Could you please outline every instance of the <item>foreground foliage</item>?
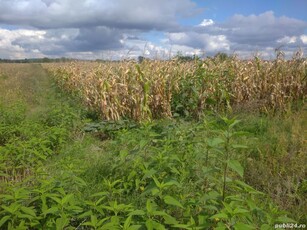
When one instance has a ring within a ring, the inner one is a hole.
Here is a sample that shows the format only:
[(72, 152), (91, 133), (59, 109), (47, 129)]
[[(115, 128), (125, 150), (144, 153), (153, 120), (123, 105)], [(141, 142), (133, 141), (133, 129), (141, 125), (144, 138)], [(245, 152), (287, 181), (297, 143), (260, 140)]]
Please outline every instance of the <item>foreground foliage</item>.
[[(241, 163), (245, 157), (247, 146), (240, 144), (246, 137), (244, 133), (235, 129), (239, 120), (222, 118), (205, 120), (192, 128), (188, 128), (183, 124), (175, 122), (147, 124), (132, 130), (114, 130), (116, 137), (104, 147), (110, 150), (106, 156), (96, 156), (96, 164), (83, 168), (80, 160), (67, 158), (48, 167), (61, 173), (53, 175), (45, 171), (44, 167), (28, 164), (31, 169), (36, 169), (31, 175), (27, 175), (19, 184), (8, 176), (1, 200), (1, 225), (11, 229), (15, 228), (62, 229), (70, 226), (74, 228), (113, 229), (167, 229), (171, 228), (188, 229), (208, 229), (212, 228), (225, 229), (269, 229), (276, 223), (293, 221), (275, 207), (265, 195), (244, 182), (244, 169)], [(6, 150), (10, 145), (5, 145), (1, 150)], [(42, 158), (38, 155), (36, 159), (38, 163)], [(23, 160), (16, 159), (20, 164), (24, 164)], [(31, 152), (24, 149), (25, 154)], [(8, 157), (5, 162), (10, 162)]]

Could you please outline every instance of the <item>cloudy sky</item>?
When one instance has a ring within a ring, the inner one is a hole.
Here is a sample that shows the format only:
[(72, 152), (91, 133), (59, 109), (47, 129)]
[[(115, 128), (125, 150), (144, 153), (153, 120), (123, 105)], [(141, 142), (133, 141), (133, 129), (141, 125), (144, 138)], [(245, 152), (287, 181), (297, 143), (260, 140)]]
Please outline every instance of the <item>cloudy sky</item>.
[(275, 49), (280, 48), (290, 57), (295, 50), (302, 49), (307, 55), (307, 0), (145, 0), (4, 0), (0, 0), (0, 58), (12, 58), (10, 59), (49, 57), (68, 57), (86, 59), (114, 59), (133, 58), (140, 55), (153, 58), (167, 58), (180, 52), (185, 55), (197, 55), (204, 56), (213, 55), (220, 51), (230, 54), (235, 53), (242, 57), (251, 57), (256, 54), (266, 58), (273, 58)]

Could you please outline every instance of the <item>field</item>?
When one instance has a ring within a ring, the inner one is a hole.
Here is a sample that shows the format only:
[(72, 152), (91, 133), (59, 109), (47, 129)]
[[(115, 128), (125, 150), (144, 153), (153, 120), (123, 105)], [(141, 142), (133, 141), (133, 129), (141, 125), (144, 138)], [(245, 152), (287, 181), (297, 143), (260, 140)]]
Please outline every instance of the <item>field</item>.
[(157, 61), (86, 62), (27, 64), (0, 64), (0, 229), (210, 229), (273, 229), (281, 223), (307, 224), (307, 110), (306, 106), (307, 78), (307, 60), (294, 57), (291, 61), (278, 58), (270, 62), (256, 58), (252, 60), (240, 60), (230, 57), (218, 56), (202, 60), (185, 61), (181, 60)]

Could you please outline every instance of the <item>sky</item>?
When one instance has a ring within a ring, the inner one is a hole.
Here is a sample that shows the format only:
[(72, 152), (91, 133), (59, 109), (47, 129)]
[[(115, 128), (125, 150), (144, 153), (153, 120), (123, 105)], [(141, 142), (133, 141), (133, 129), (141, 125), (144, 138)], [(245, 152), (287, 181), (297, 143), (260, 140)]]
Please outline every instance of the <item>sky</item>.
[(143, 56), (149, 58), (167, 59), (179, 53), (183, 55), (197, 55), (202, 57), (215, 55), (219, 52), (236, 55), (242, 58), (251, 58), (256, 55), (266, 59), (274, 58), (276, 49), (283, 51), (289, 59), (299, 49), (303, 51), (305, 58), (307, 53), (307, 0), (82, 0), (0, 0), (0, 58), (7, 59), (40, 58), (46, 57), (53, 58), (62, 57), (84, 59), (99, 59), (118, 60)]

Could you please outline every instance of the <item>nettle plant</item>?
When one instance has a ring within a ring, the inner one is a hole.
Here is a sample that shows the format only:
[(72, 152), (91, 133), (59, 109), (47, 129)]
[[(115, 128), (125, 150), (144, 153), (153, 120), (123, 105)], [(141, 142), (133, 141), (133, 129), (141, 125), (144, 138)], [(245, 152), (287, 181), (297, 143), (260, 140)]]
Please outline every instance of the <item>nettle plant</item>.
[(134, 147), (132, 151), (120, 150), (117, 158), (113, 159), (113, 167), (108, 173), (109, 180), (103, 179), (103, 191), (94, 195), (95, 199), (90, 205), (90, 209), (95, 211), (90, 212), (87, 221), (84, 225), (99, 228), (103, 226), (116, 227), (127, 229), (168, 229), (172, 228), (189, 229), (270, 229), (276, 221), (291, 220), (272, 205), (267, 206), (261, 202), (266, 199), (264, 194), (256, 190), (244, 182), (244, 168), (240, 162), (244, 159), (244, 150), (248, 147), (240, 143), (247, 137), (247, 133), (236, 131), (239, 120), (223, 117), (214, 122), (206, 121), (202, 123), (198, 127), (187, 130), (172, 126), (166, 127), (161, 133), (158, 126), (147, 124), (143, 131), (142, 139), (136, 142), (134, 135), (139, 136), (140, 129), (130, 133), (124, 130), (118, 134), (118, 138), (113, 145), (122, 146), (123, 142)]
[[(272, 205), (269, 200), (265, 204), (266, 196), (244, 182), (244, 168), (241, 163), (244, 159), (244, 153), (247, 147), (241, 144), (247, 137), (246, 133), (236, 131), (239, 120), (224, 117), (217, 119), (206, 119), (197, 126), (188, 128), (187, 125), (175, 121), (167, 126), (155, 123), (147, 123), (138, 128), (130, 130), (124, 129), (116, 131), (114, 139), (109, 142), (109, 148), (114, 152), (92, 167), (103, 169), (96, 172), (92, 177), (98, 178), (99, 190), (83, 197), (81, 192), (72, 194), (71, 189), (75, 185), (80, 191), (90, 189), (91, 184), (73, 175), (53, 178), (47, 175), (41, 176), (28, 188), (14, 188), (1, 195), (0, 224), (1, 228), (12, 229), (128, 229), (269, 229), (277, 222), (292, 221)], [(65, 161), (58, 162), (64, 167)]]
[[(222, 116), (217, 122), (205, 122), (205, 126), (215, 136), (206, 140), (206, 145), (205, 167), (202, 168), (205, 175), (205, 182), (210, 185), (210, 180), (214, 181), (217, 194), (215, 214), (208, 218), (215, 221), (214, 229), (270, 229), (276, 221), (287, 221), (294, 222), (289, 218), (283, 213), (274, 208), (262, 192), (256, 190), (244, 182), (244, 168), (240, 162), (245, 159), (244, 150), (249, 147), (241, 143), (243, 139), (248, 137), (248, 133), (240, 131), (236, 131), (236, 126), (241, 122), (235, 118), (231, 119)], [(270, 203), (269, 208), (260, 202), (266, 200)]]

